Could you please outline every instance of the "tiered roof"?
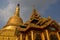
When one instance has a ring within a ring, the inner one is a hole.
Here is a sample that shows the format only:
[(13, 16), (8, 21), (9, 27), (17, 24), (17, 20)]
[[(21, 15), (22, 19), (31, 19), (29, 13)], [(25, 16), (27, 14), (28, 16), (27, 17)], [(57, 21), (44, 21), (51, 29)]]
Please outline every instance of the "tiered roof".
[(36, 9), (33, 9), (32, 14), (30, 18), (31, 19), (27, 21), (24, 25), (23, 27), (23, 24), (19, 30), (22, 32), (23, 31), (24, 32), (30, 29), (34, 29), (43, 30), (48, 28), (49, 26), (56, 29), (55, 31), (60, 30), (60, 26), (58, 25), (56, 21), (52, 20), (50, 16), (47, 18), (42, 18), (39, 14)]

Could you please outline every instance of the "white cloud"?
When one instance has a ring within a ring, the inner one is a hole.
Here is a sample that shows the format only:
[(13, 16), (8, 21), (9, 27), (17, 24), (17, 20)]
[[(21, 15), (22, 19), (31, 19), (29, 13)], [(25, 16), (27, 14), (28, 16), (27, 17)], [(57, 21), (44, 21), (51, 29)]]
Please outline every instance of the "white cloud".
[(6, 25), (7, 20), (8, 22), (9, 17), (13, 15), (14, 9), (15, 8), (14, 4), (9, 3), (6, 8), (2, 9), (0, 9), (0, 23), (1, 21), (0, 25), (3, 25), (3, 27), (5, 23)]
[[(14, 5), (10, 4), (5, 8), (4, 9), (0, 9), (0, 16), (5, 19), (7, 19), (10, 15), (11, 17), (11, 15), (13, 11), (12, 11), (14, 7)], [(3, 15), (3, 16), (2, 17), (2, 15)], [(5, 20), (4, 19), (4, 21), (5, 21)]]

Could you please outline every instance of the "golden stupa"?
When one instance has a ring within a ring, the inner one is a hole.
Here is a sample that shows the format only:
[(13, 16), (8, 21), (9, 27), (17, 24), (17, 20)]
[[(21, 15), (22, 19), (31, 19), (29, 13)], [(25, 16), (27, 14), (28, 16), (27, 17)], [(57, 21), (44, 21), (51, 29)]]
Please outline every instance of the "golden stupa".
[[(23, 22), (23, 21), (19, 15), (20, 9), (19, 7), (21, 6), (18, 4), (15, 11), (13, 16), (9, 18), (8, 22), (6, 23), (8, 24), (6, 24), (4, 29), (14, 29), (15, 27), (13, 26), (19, 26), (24, 23)], [(9, 27), (8, 28), (8, 26), (9, 26)]]

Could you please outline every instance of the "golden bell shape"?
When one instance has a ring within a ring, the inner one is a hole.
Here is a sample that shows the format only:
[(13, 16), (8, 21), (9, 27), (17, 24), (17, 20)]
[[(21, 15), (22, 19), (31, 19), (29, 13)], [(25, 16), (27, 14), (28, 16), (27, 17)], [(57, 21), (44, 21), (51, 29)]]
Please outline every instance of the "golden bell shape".
[(15, 10), (14, 14), (8, 21), (6, 25), (19, 25), (23, 24), (23, 21), (19, 15), (20, 10), (19, 5), (18, 3), (17, 6)]

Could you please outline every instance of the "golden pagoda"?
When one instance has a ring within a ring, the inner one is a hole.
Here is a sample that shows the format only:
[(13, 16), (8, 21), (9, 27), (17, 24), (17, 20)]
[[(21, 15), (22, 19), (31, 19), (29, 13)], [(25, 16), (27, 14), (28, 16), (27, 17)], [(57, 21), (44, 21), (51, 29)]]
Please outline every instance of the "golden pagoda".
[(60, 40), (60, 25), (58, 25), (58, 23), (54, 20), (52, 20), (50, 16), (48, 18), (40, 17), (42, 16), (38, 14), (40, 13), (34, 8), (32, 11), (32, 15), (31, 15), (29, 20), (27, 20), (24, 24), (22, 19), (19, 15), (20, 10), (19, 6), (20, 7), (18, 3), (17, 6), (13, 16), (9, 18), (9, 19), (6, 25), (1, 29), (0, 30), (0, 40)]

